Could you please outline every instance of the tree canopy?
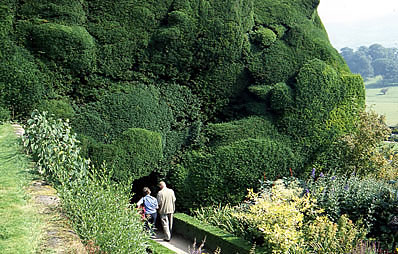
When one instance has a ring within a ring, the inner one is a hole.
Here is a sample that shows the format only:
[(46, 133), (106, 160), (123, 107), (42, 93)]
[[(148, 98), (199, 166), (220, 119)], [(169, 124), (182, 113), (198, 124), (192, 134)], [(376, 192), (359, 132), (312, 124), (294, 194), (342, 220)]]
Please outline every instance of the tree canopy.
[(346, 47), (341, 49), (341, 54), (346, 61), (349, 67), (352, 72), (361, 74), (364, 78), (377, 76), (380, 75), (386, 80), (390, 82), (398, 82), (398, 48), (386, 48), (379, 44), (374, 44), (368, 47), (362, 46), (355, 51), (353, 49)]

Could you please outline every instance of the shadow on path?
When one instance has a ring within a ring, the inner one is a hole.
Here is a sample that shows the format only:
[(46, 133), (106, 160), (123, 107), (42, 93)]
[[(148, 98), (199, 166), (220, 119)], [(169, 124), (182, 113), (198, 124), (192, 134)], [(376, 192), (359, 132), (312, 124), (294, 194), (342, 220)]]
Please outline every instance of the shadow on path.
[[(171, 239), (169, 243), (163, 240), (164, 236), (161, 230), (157, 229), (159, 230), (154, 231), (157, 233), (153, 239), (155, 241), (178, 254), (190, 254), (189, 250), (193, 250), (193, 241), (190, 241), (177, 234), (173, 234)], [(201, 253), (205, 254), (209, 254), (212, 253), (207, 251), (203, 249)], [(201, 244), (199, 243), (198, 242), (196, 247), (197, 247)]]

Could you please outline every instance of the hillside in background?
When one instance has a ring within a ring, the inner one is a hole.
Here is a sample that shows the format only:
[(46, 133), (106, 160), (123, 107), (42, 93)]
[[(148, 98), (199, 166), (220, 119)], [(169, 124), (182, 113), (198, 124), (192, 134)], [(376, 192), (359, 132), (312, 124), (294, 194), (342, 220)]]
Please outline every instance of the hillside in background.
[(181, 207), (228, 201), (235, 204), (244, 197), (246, 189), (257, 185), (259, 178), (273, 179), (283, 176), (308, 174), (316, 163), (322, 170), (324, 159), (334, 154), (329, 145), (339, 137), (355, 130), (356, 113), (364, 108), (364, 89), (361, 77), (351, 73), (339, 53), (332, 47), (316, 10), (320, 0), (192, 0), (140, 1), (58, 0), (49, 2), (45, 0), (27, 1), (5, 0), (0, 5), (0, 116), (4, 119), (11, 117), (25, 118), (34, 108), (48, 111), (59, 117), (70, 118), (83, 146), (83, 150), (97, 166), (105, 162), (114, 170), (114, 178), (120, 182), (130, 178), (137, 179), (151, 175), (167, 178), (176, 190)]
[(368, 19), (350, 23), (330, 23), (326, 27), (333, 46), (339, 50), (344, 47), (349, 47), (355, 49), (359, 48), (361, 46), (369, 46), (376, 43), (388, 47), (398, 47), (398, 43), (396, 39), (398, 36), (398, 28), (397, 15), (393, 14), (387, 16)]

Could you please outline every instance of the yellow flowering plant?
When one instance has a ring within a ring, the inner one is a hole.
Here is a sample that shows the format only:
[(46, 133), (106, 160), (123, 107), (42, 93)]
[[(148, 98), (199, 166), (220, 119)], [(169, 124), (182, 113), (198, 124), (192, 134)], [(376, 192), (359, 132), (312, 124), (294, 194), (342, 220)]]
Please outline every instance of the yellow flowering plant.
[(359, 239), (364, 238), (365, 231), (357, 227), (345, 216), (342, 216), (337, 223), (332, 222), (328, 217), (321, 215), (324, 211), (318, 208), (316, 199), (312, 197), (309, 193), (303, 195), (304, 191), (299, 185), (298, 181), (293, 181), (287, 184), (282, 180), (276, 180), (271, 188), (263, 190), (262, 192), (256, 193), (252, 190), (248, 190), (247, 203), (251, 204), (244, 209), (239, 209), (231, 215), (242, 223), (246, 223), (252, 228), (256, 228), (263, 238), (265, 247), (269, 249), (271, 253), (307, 253), (311, 252), (320, 253), (346, 253), (353, 249)]
[(282, 180), (277, 180), (272, 188), (267, 192), (259, 193), (255, 193), (249, 189), (248, 200), (252, 203), (247, 210), (233, 213), (233, 216), (237, 219), (252, 225), (260, 231), (264, 239), (264, 243), (268, 248), (272, 249), (272, 253), (285, 253), (294, 246), (302, 244), (303, 238), (300, 229), (303, 225), (305, 211), (314, 210), (315, 201), (308, 196), (299, 197), (303, 190), (298, 186), (298, 182), (291, 182), (287, 188)]

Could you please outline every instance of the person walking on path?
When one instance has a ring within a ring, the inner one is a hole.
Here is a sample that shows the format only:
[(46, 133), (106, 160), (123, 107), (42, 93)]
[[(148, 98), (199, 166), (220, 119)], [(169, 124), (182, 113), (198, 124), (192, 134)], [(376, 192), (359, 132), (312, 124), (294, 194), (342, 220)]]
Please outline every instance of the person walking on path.
[(159, 213), (161, 220), (162, 225), (165, 236), (164, 241), (170, 241), (173, 223), (173, 215), (175, 211), (175, 202), (176, 200), (174, 192), (172, 189), (167, 188), (166, 183), (162, 180), (159, 184), (160, 190), (157, 195), (157, 198), (159, 206)]
[[(137, 207), (144, 206), (145, 216), (147, 221), (146, 224), (147, 228), (151, 230), (152, 234), (154, 234), (152, 230), (152, 229), (155, 225), (157, 217), (157, 213), (156, 209), (158, 209), (159, 208), (157, 199), (149, 194), (151, 194), (150, 188), (149, 190), (148, 186), (143, 188), (143, 193), (144, 197), (141, 198), (137, 203)], [(148, 225), (149, 222), (152, 226)]]

